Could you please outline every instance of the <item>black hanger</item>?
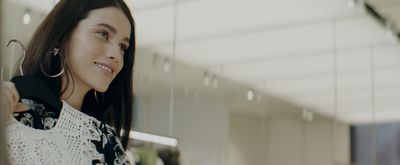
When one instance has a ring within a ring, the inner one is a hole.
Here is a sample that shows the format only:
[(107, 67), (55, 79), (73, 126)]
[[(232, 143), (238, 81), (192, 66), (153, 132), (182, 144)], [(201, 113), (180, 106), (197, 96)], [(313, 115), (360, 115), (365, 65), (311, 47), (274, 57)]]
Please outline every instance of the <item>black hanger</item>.
[(16, 76), (11, 79), (11, 82), (13, 82), (20, 96), (20, 98), (33, 100), (38, 101), (47, 105), (47, 106), (51, 106), (51, 109), (57, 110), (59, 114), (61, 110), (62, 106), (62, 102), (50, 89), (45, 83), (43, 80), (37, 77), (29, 76)]

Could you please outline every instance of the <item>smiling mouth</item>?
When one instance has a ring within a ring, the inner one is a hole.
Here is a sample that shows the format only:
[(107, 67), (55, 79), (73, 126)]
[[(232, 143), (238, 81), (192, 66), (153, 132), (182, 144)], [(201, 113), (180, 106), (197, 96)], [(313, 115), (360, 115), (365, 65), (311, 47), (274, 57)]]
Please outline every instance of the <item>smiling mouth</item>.
[(104, 74), (105, 73), (107, 75), (113, 75), (114, 72), (113, 69), (103, 64), (95, 62), (95, 64), (98, 68), (102, 70)]

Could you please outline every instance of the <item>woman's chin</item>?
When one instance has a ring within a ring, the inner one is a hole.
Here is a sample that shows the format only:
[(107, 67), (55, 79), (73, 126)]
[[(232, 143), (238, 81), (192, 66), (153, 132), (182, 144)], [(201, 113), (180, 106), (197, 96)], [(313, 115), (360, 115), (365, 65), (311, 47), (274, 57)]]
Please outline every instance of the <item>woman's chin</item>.
[(97, 91), (97, 92), (101, 92), (102, 93), (106, 92), (109, 86), (108, 85), (106, 86), (100, 86), (93, 89)]

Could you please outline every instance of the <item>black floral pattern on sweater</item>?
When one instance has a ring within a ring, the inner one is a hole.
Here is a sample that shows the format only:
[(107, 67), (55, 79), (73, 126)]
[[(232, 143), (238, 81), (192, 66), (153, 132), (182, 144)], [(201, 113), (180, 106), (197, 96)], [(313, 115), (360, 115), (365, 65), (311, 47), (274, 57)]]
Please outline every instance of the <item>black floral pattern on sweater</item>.
[[(109, 165), (128, 165), (130, 164), (119, 141), (114, 130), (106, 125), (102, 121), (100, 125), (93, 123), (97, 131), (100, 135), (100, 140), (93, 140), (91, 141), (95, 147), (97, 152), (102, 155), (102, 159), (96, 159), (92, 160), (92, 165), (100, 165), (104, 164)], [(37, 129), (48, 130), (54, 127), (56, 124), (60, 114), (56, 113), (58, 111), (51, 110), (45, 107), (44, 105), (32, 100), (26, 99), (21, 99), (23, 103), (29, 106), (29, 110), (23, 112), (19, 112), (13, 113), (13, 117), (20, 122), (25, 125)]]

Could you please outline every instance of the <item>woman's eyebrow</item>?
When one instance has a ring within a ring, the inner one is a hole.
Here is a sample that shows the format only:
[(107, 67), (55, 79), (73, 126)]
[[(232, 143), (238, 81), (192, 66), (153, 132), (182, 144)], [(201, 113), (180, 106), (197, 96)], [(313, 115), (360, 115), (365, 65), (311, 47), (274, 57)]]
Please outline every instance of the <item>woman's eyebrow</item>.
[[(100, 23), (95, 26), (100, 26), (104, 27), (108, 29), (114, 34), (118, 31), (112, 26), (108, 24), (104, 23)], [(129, 43), (130, 39), (127, 37), (126, 37), (122, 40), (124, 41), (128, 43)]]
[(114, 34), (116, 33), (116, 29), (112, 26), (108, 24), (104, 23), (100, 23), (95, 26), (100, 26), (104, 27), (108, 29)]

